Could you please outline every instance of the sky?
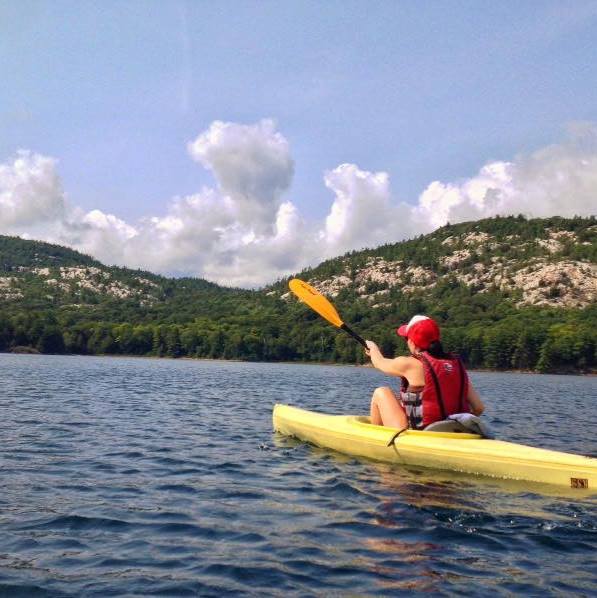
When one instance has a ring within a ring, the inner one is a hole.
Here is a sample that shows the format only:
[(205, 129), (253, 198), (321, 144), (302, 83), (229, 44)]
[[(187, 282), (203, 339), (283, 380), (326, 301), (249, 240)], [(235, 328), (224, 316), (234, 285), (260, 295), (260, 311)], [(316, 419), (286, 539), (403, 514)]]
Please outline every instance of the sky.
[(0, 233), (65, 244), (105, 262), (176, 276), (197, 276), (229, 286), (258, 287), (347, 251), (410, 238), (445, 224), (503, 214), (572, 216), (597, 214), (597, 0), (510, 2), (332, 0), (317, 2), (142, 0), (114, 1), (0, 0)]

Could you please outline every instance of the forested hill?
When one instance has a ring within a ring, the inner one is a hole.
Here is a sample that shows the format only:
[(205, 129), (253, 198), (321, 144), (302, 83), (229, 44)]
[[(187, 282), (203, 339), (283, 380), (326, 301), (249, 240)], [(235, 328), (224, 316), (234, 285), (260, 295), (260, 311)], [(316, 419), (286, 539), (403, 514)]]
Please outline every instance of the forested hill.
[[(378, 340), (387, 355), (405, 349), (392, 330), (415, 313), (428, 313), (441, 322), (447, 347), (460, 353), (470, 366), (497, 369), (533, 369), (543, 371), (587, 371), (596, 370), (597, 288), (597, 219), (593, 218), (556, 218), (527, 220), (522, 217), (503, 217), (442, 227), (433, 233), (406, 241), (347, 254), (297, 274), (331, 297), (346, 321), (366, 337)], [(286, 279), (257, 292), (224, 288), (200, 279), (172, 279), (125, 268), (106, 267), (90, 257), (60, 246), (0, 236), (0, 351), (23, 347), (44, 352), (186, 356), (264, 360), (291, 360), (363, 362), (361, 348), (288, 295)]]

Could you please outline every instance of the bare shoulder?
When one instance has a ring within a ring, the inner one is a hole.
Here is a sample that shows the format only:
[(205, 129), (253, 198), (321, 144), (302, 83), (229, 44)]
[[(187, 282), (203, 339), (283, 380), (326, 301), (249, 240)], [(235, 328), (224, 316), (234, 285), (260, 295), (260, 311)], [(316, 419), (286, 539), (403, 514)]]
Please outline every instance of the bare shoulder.
[(420, 367), (420, 362), (415, 358), (411, 356), (400, 356), (393, 359), (394, 368), (397, 374), (406, 376), (407, 373), (413, 371), (414, 368)]

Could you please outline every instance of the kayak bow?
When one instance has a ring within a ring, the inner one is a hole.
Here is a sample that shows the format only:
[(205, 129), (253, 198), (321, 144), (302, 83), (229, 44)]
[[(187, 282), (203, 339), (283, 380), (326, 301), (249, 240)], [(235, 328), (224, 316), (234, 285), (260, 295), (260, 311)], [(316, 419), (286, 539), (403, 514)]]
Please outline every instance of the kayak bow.
[(397, 429), (370, 424), (367, 416), (329, 415), (280, 404), (276, 404), (273, 411), (273, 422), (274, 430), (284, 435), (293, 436), (321, 447), (328, 448), (347, 454), (392, 463), (455, 471), (494, 477), (543, 483), (582, 489), (597, 489), (597, 459), (589, 457), (544, 449), (503, 441), (483, 438), (475, 434), (406, 430), (397, 435)]

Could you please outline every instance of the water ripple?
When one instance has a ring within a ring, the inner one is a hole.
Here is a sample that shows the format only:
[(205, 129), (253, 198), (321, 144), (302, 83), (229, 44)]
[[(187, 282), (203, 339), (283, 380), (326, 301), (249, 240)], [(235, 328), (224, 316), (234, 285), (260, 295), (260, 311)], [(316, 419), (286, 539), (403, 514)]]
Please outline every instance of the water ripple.
[[(387, 596), (420, 594), (455, 595), (596, 595), (597, 498), (550, 495), (527, 485), (373, 463), (336, 454), (271, 434), (271, 407), (277, 400), (335, 413), (365, 411), (370, 391), (383, 380), (375, 371), (357, 368), (128, 359), (0, 355), (1, 424), (0, 434), (0, 596), (235, 596), (330, 595)], [(581, 453), (596, 453), (595, 438), (577, 433), (594, 414), (597, 378), (475, 374), (475, 382), (487, 399), (492, 425), (510, 440)], [(565, 421), (554, 417), (561, 396), (574, 396), (575, 408)], [(533, 415), (533, 424), (512, 415), (522, 408)]]

